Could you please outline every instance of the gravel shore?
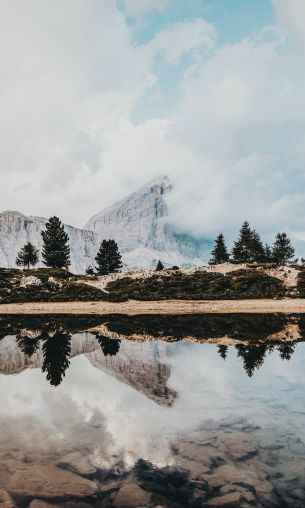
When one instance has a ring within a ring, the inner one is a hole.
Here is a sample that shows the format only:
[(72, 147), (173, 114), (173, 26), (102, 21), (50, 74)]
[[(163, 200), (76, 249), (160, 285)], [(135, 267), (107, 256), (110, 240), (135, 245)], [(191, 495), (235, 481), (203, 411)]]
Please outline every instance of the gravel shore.
[(132, 315), (143, 314), (191, 314), (234, 313), (305, 313), (305, 299), (281, 299), (277, 300), (267, 299), (261, 299), (257, 300), (228, 300), (206, 301), (178, 300), (154, 301), (130, 301), (121, 303), (101, 302), (80, 302), (34, 303), (6, 304), (0, 305), (0, 314), (112, 314), (128, 314)]

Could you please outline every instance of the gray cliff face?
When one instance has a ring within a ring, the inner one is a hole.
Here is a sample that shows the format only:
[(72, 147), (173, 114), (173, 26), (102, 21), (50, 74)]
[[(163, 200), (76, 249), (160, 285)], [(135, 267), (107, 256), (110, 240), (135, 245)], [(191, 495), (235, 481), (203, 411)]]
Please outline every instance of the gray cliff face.
[[(29, 241), (35, 245), (41, 253), (42, 245), (42, 238), (41, 233), (45, 226), (47, 219), (39, 217), (28, 217), (18, 212), (5, 211), (0, 214), (0, 266), (9, 268), (15, 266), (16, 255), (25, 243)], [(69, 236), (71, 253), (71, 270), (77, 272), (84, 272), (95, 256), (98, 242), (93, 232), (71, 227), (73, 226), (65, 226), (65, 229)], [(39, 266), (43, 266), (41, 262)]]
[[(176, 234), (173, 228), (168, 222), (168, 208), (166, 202), (166, 195), (172, 188), (167, 177), (156, 179), (121, 201), (103, 210), (91, 218), (83, 229), (65, 225), (65, 229), (70, 238), (71, 258), (71, 270), (82, 274), (89, 265), (95, 265), (94, 259), (102, 240), (110, 238), (116, 240), (123, 257), (124, 269), (149, 269), (154, 267), (159, 259), (167, 266), (176, 265), (184, 267), (200, 265), (207, 260), (211, 245), (209, 241), (205, 240), (200, 242), (188, 235)], [(26, 242), (31, 241), (41, 252), (42, 244), (41, 232), (44, 228), (47, 218), (26, 216), (21, 213), (12, 211), (0, 212), (0, 267), (15, 267), (15, 260), (18, 252)]]
[(168, 215), (167, 206), (163, 198), (164, 194), (171, 190), (171, 186), (167, 178), (154, 181), (122, 200), (112, 206), (101, 211), (90, 219), (84, 228), (93, 231), (100, 237), (107, 238), (112, 238), (120, 243), (120, 248), (123, 253), (132, 251), (141, 245), (152, 249), (163, 250), (167, 242), (167, 237), (164, 227), (164, 222), (162, 219)]
[(144, 186), (136, 192), (112, 206), (101, 211), (90, 219), (85, 228), (92, 231), (100, 238), (112, 238), (116, 240), (128, 266), (132, 268), (151, 268), (160, 258), (165, 265), (194, 266), (202, 263), (207, 260), (207, 256), (210, 249), (210, 241), (199, 241), (186, 234), (182, 235), (176, 234), (173, 228), (168, 222), (168, 208), (166, 202), (166, 194), (171, 191), (172, 187), (167, 177), (163, 177), (154, 180)]

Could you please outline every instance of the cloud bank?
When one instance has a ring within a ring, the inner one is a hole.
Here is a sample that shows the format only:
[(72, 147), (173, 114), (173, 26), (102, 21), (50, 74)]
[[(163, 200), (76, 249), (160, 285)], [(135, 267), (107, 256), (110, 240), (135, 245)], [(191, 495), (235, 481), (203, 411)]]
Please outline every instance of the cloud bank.
[(163, 25), (146, 43), (138, 43), (126, 16), (139, 19), (156, 11), (164, 13), (170, 2), (126, 0), (119, 5), (115, 1), (57, 0), (43, 4), (38, 0), (0, 2), (0, 44), (5, 50), (0, 57), (0, 189), (2, 209), (17, 209), (25, 213), (48, 216), (55, 213), (68, 223), (81, 226), (94, 213), (156, 176), (168, 173), (176, 188), (169, 202), (172, 219), (178, 229), (210, 237), (223, 230), (230, 238), (242, 221), (247, 219), (269, 239), (272, 231), (285, 229), (301, 242), (305, 237), (304, 149), (305, 133), (305, 79), (302, 69), (305, 53), (305, 21), (303, 0), (290, 0), (273, 0), (275, 23), (235, 43), (218, 44), (216, 26), (199, 17)]

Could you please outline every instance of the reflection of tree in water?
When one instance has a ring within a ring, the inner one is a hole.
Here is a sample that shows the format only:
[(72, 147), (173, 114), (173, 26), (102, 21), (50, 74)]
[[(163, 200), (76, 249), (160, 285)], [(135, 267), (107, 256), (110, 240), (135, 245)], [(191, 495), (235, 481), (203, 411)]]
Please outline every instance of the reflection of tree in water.
[[(257, 370), (263, 365), (266, 355), (274, 351), (278, 351), (281, 359), (284, 360), (289, 360), (295, 351), (296, 344), (291, 342), (290, 343), (270, 344), (239, 344), (235, 346), (237, 353), (237, 357), (242, 358), (243, 360), (243, 366), (245, 371), (249, 377), (253, 376), (255, 370)], [(217, 351), (221, 358), (226, 359), (228, 352), (228, 346), (223, 345), (219, 345)]]
[(218, 348), (218, 352), (222, 359), (225, 360), (227, 358), (228, 350), (228, 346), (224, 345), (219, 345)]
[(32, 338), (28, 336), (24, 336), (20, 334), (16, 335), (16, 340), (19, 347), (22, 352), (23, 353), (29, 357), (30, 357), (38, 350), (42, 337), (41, 335), (37, 337), (33, 338)]
[[(243, 359), (244, 369), (249, 377), (253, 376), (255, 370), (260, 368), (263, 364), (267, 352), (271, 347), (267, 345), (258, 345), (254, 346), (246, 345), (241, 345), (237, 345), (235, 346), (238, 353), (237, 356)], [(272, 351), (272, 345), (271, 348)]]
[(57, 331), (53, 336), (49, 336), (42, 346), (43, 355), (44, 359), (42, 367), (42, 371), (47, 373), (46, 377), (50, 384), (57, 387), (61, 382), (65, 374), (66, 369), (70, 366), (71, 340), (71, 335), (65, 332)]
[(292, 355), (295, 351), (295, 344), (291, 343), (282, 343), (284, 344), (280, 344), (277, 349), (278, 349), (280, 356), (281, 359), (284, 360), (290, 360), (290, 359)]
[(117, 339), (110, 339), (107, 337), (101, 335), (97, 335), (97, 339), (105, 356), (110, 355), (110, 356), (114, 356), (118, 353), (120, 348), (121, 340)]

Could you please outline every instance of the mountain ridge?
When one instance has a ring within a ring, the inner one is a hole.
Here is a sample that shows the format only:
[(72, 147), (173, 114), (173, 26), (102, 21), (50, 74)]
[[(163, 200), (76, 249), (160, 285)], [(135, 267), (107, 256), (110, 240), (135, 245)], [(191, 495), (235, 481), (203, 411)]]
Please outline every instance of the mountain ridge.
[[(83, 273), (89, 265), (94, 265), (94, 259), (103, 239), (111, 238), (116, 241), (122, 254), (123, 264), (125, 270), (154, 268), (159, 258), (167, 266), (176, 265), (187, 267), (200, 265), (207, 260), (207, 255), (210, 250), (211, 244), (209, 240), (198, 240), (187, 234), (178, 234), (169, 222), (169, 213), (165, 197), (173, 188), (167, 176), (157, 178), (149, 182), (131, 194), (92, 216), (83, 228), (79, 228), (69, 225), (63, 225), (70, 238), (71, 258), (71, 271)], [(7, 210), (0, 213), (0, 267), (14, 268), (16, 256), (21, 247), (28, 241), (32, 242), (41, 252), (42, 244), (41, 233), (48, 219), (38, 216), (28, 216), (18, 211)]]

